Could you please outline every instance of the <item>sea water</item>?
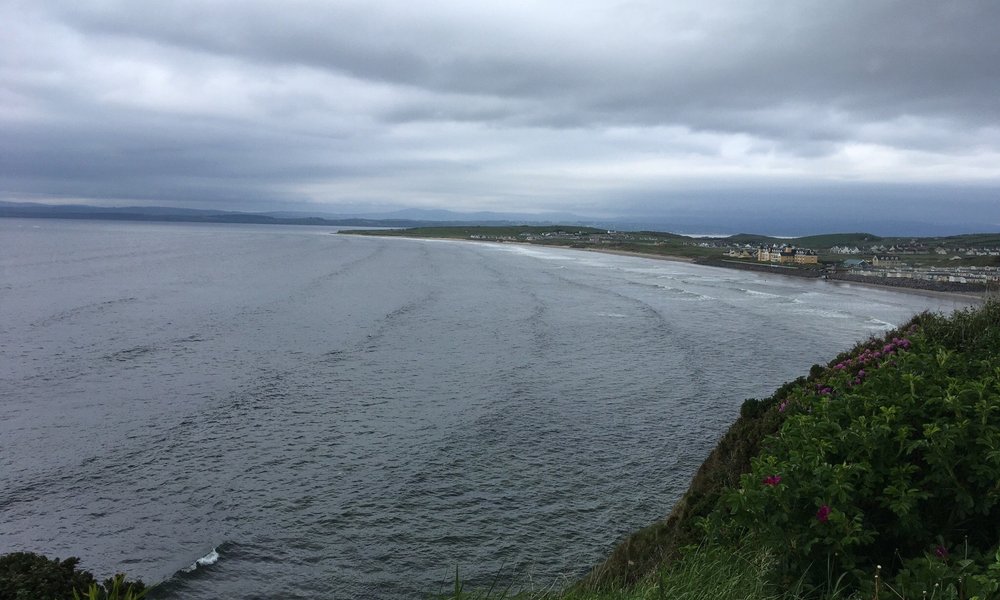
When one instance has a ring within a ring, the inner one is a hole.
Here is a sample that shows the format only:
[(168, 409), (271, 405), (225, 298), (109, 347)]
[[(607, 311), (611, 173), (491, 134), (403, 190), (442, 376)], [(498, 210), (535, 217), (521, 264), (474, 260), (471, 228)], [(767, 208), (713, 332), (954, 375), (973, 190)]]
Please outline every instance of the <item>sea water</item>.
[(327, 228), (0, 219), (0, 553), (26, 549), (55, 557), (77, 556), (101, 578), (117, 571), (160, 585), (157, 598), (423, 598), (450, 585), (456, 571), (472, 585), (495, 579), (538, 587), (569, 582), (601, 559), (626, 534), (666, 514), (746, 398), (767, 396), (779, 385), (922, 310), (949, 311), (965, 303), (931, 296), (640, 258), (532, 246), (346, 236)]

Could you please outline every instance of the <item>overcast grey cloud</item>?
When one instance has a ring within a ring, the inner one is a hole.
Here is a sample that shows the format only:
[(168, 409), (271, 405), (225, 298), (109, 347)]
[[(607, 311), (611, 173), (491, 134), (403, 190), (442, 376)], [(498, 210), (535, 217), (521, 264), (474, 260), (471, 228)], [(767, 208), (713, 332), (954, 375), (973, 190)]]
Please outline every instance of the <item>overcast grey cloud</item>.
[(908, 213), (909, 220), (1000, 225), (1000, 19), (1000, 4), (991, 1), (699, 2), (469, 2), (189, 1), (41, 1), (0, 3), (0, 199), (118, 204), (138, 203), (247, 210), (347, 210), (410, 207), (526, 212), (566, 211), (603, 218), (653, 218), (669, 224), (671, 215), (747, 215), (749, 223), (790, 207), (817, 221), (847, 212)]

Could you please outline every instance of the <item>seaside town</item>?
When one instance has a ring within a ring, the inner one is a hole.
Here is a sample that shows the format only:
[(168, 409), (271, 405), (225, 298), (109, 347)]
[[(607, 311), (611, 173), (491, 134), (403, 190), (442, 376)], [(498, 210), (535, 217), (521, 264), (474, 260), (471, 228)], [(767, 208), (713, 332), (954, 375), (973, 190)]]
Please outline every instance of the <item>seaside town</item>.
[[(863, 248), (856, 246), (832, 246), (826, 254), (847, 257), (840, 261), (825, 259), (825, 269), (860, 277), (891, 279), (910, 279), (936, 282), (985, 285), (1000, 282), (1000, 266), (961, 264), (964, 258), (985, 257), (1000, 257), (1000, 247), (956, 247), (950, 249), (940, 245), (932, 247), (916, 242), (909, 245), (890, 245), (876, 244)], [(800, 248), (790, 245), (774, 245), (749, 248), (745, 245), (740, 249), (729, 249), (726, 256), (744, 258), (754, 257), (758, 262), (782, 264), (809, 265), (820, 265), (819, 254), (816, 250)], [(921, 260), (930, 258), (938, 259), (933, 261)]]
[[(586, 248), (611, 248), (656, 254), (674, 254), (724, 266), (751, 268), (769, 266), (796, 269), (799, 274), (898, 286), (980, 290), (1000, 285), (1000, 239), (977, 240), (973, 237), (894, 239), (890, 244), (887, 239), (860, 234), (849, 243), (822, 244), (821, 236), (812, 239), (808, 247), (800, 243), (804, 239), (781, 241), (751, 241), (752, 236), (712, 237), (694, 238), (657, 232), (623, 232), (587, 228), (571, 229), (501, 231), (488, 229), (482, 232), (468, 234), (468, 239), (487, 241), (563, 244)], [(832, 238), (849, 236), (827, 236)]]

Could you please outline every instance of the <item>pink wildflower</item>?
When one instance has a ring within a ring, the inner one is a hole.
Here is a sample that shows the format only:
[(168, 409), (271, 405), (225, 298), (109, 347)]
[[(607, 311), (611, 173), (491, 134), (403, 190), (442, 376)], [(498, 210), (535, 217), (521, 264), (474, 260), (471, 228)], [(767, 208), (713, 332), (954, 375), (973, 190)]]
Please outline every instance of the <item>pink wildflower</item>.
[(824, 523), (828, 522), (831, 512), (831, 508), (827, 505), (823, 504), (818, 510), (816, 514), (816, 517), (819, 522)]
[(949, 554), (947, 548), (942, 545), (939, 545), (935, 548), (934, 552), (937, 557), (942, 559), (946, 559)]
[(780, 402), (778, 409), (780, 413), (784, 413), (788, 406), (788, 402), (787, 400)]
[(772, 475), (764, 478), (763, 483), (768, 486), (776, 486), (780, 483), (782, 479), (780, 475)]

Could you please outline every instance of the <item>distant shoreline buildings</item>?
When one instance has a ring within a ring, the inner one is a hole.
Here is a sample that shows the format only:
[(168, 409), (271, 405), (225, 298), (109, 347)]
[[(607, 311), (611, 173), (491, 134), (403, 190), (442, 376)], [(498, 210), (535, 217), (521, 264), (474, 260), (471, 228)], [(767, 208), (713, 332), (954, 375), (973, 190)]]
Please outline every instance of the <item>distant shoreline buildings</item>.
[(807, 249), (799, 248), (787, 244), (783, 245), (760, 246), (757, 251), (757, 260), (760, 262), (766, 262), (784, 264), (818, 264), (819, 260), (819, 256), (815, 251)]

